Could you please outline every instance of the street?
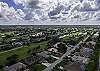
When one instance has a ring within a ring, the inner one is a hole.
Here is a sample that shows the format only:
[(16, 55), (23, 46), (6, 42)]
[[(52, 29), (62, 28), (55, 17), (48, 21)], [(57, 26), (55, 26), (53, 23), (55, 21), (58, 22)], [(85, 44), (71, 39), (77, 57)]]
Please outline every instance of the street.
[[(68, 51), (64, 54), (63, 55), (62, 57), (57, 60), (45, 69), (42, 71), (51, 71), (56, 65), (62, 61), (64, 57), (68, 56), (71, 52), (75, 50), (77, 48), (74, 48)], [(79, 42), (77, 45), (78, 46), (82, 43), (86, 41), (90, 36), (91, 35), (87, 36), (84, 40)]]

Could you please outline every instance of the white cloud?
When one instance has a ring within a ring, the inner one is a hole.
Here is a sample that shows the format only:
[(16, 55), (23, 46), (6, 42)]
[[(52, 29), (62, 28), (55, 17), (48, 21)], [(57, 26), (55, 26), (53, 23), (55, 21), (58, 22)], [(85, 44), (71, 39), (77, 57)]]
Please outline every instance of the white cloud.
[[(74, 22), (77, 21), (75, 22), (80, 21), (95, 20), (99, 19), (100, 15), (99, 17), (100, 12), (99, 12), (100, 10), (99, 9), (100, 5), (99, 7), (100, 3), (99, 0), (15, 0), (13, 1), (17, 4), (23, 4), (24, 8), (23, 10), (19, 9), (17, 9), (17, 11), (12, 7), (10, 7), (5, 3), (0, 2), (0, 6), (2, 11), (0, 11), (4, 18), (6, 18), (8, 20), (13, 19), (14, 22), (16, 20), (17, 22), (21, 20), (22, 22), (22, 20), (25, 21), (32, 23), (32, 22), (35, 23), (32, 21), (39, 21), (39, 23), (43, 22), (46, 23), (46, 22), (50, 24), (50, 21), (52, 21), (52, 23), (56, 23), (57, 25), (57, 22), (62, 22), (58, 24), (69, 22), (72, 21)], [(50, 19), (53, 18), (55, 19)], [(48, 15), (49, 13), (49, 17)]]
[(17, 4), (22, 4), (24, 6), (36, 5), (34, 4), (39, 1), (37, 0), (12, 0), (16, 3), (15, 4), (19, 5)]
[(12, 0), (16, 3), (14, 4), (23, 4), (24, 7), (28, 2), (29, 4), (30, 0)]
[(8, 4), (1, 2), (0, 1), (0, 6), (2, 11), (1, 12), (1, 13), (5, 19), (9, 20), (13, 19), (17, 19), (22, 20), (22, 19), (25, 15), (23, 11), (20, 9), (19, 9), (16, 11), (13, 7), (9, 7)]

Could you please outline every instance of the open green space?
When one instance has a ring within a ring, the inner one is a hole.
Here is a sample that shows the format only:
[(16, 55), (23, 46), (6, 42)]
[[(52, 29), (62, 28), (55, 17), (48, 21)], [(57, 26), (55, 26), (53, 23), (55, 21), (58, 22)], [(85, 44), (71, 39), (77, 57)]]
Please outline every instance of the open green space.
[[(11, 36), (14, 35), (14, 32), (0, 32), (0, 41), (3, 41), (6, 36), (9, 35)], [(8, 40), (8, 39), (9, 38), (5, 39)]]
[(67, 40), (68, 40), (73, 37), (79, 35), (80, 32), (76, 32), (74, 33), (68, 34), (62, 39)]
[[(21, 46), (22, 47), (15, 50), (10, 51), (3, 53), (0, 54), (0, 65), (5, 65), (7, 61), (6, 58), (10, 57), (10, 56), (15, 54), (19, 56), (18, 59), (20, 60), (25, 58), (28, 54), (27, 52), (30, 50), (33, 50), (31, 49), (35, 48), (40, 45), (40, 48), (45, 49), (43, 48), (47, 48), (47, 45), (48, 41), (42, 41), (44, 42), (34, 43), (33, 43), (29, 45)], [(65, 37), (64, 38), (65, 41), (67, 38), (80, 34), (78, 33), (80, 32), (75, 32), (77, 33), (72, 33), (69, 35)]]
[[(13, 40), (11, 39), (16, 39), (17, 40), (21, 38), (24, 39), (28, 38), (28, 36), (26, 35), (17, 36), (17, 35), (13, 33), (15, 32), (7, 32), (5, 33), (0, 33), (0, 41), (2, 42), (3, 41), (8, 42)], [(8, 36), (7, 37), (7, 35), (8, 35)]]
[(33, 66), (32, 65), (32, 70), (30, 71), (41, 71), (47, 67), (41, 64), (37, 64)]
[[(10, 51), (3, 53), (0, 54), (0, 65), (5, 66), (5, 65), (7, 62), (7, 60), (6, 59), (11, 56), (15, 54), (18, 55), (18, 60), (21, 60), (27, 57), (29, 53), (27, 52), (30, 50), (32, 50), (40, 45), (40, 49), (44, 49), (48, 47), (47, 46), (48, 41), (42, 41), (44, 42), (34, 43), (33, 43), (29, 45), (21, 46), (20, 48)], [(63, 39), (66, 40), (71, 39), (69, 38), (74, 37), (80, 33), (78, 32), (74, 32), (76, 33), (72, 33), (70, 34), (65, 36)]]
[(13, 32), (2, 32), (4, 33), (0, 32), (0, 35), (4, 35), (5, 34), (9, 35), (15, 33)]
[(100, 49), (100, 34), (99, 37), (97, 39), (96, 43), (95, 48), (92, 55), (91, 56), (89, 62), (86, 67), (86, 70), (84, 71), (99, 71), (99, 66), (98, 68), (99, 64), (99, 59), (100, 55), (99, 57)]
[(18, 59), (20, 60), (25, 58), (28, 54), (28, 52), (27, 54), (28, 50), (31, 50), (35, 48), (40, 45), (40, 48), (45, 49), (43, 48), (47, 48), (47, 42), (49, 41), (42, 41), (44, 42), (37, 43), (33, 43), (29, 45), (24, 46), (20, 46), (23, 48), (18, 48), (18, 49), (10, 51), (3, 53), (0, 54), (0, 65), (5, 65), (7, 61), (6, 58), (8, 58), (10, 56), (15, 54), (18, 55)]

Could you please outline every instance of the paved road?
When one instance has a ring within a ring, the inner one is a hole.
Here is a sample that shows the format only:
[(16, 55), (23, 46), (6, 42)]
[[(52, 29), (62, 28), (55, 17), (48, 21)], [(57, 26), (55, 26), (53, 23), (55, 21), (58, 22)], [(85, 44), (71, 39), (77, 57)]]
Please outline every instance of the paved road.
[[(74, 48), (68, 51), (60, 58), (53, 63), (45, 69), (42, 71), (51, 71), (56, 65), (62, 61), (64, 57), (68, 56), (71, 52), (75, 50), (77, 48)], [(88, 36), (82, 41), (81, 41), (76, 45), (78, 46), (82, 43), (86, 41), (90, 36)]]

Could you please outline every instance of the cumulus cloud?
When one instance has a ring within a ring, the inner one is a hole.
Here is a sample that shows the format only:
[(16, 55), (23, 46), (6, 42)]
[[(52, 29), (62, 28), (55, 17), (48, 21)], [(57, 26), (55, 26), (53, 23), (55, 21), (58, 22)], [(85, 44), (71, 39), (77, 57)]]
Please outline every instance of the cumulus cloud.
[(30, 0), (12, 0), (18, 5), (19, 4), (23, 4), (24, 7), (28, 2), (29, 4)]
[(54, 10), (49, 12), (48, 14), (49, 16), (53, 16), (59, 14), (63, 8), (63, 6), (62, 5), (58, 5)]
[(95, 0), (95, 2), (98, 8), (100, 9), (100, 0)]
[(36, 8), (36, 9), (40, 7), (38, 5), (39, 1), (37, 0), (30, 0), (29, 4), (28, 2), (28, 7), (33, 9)]
[(16, 10), (12, 7), (10, 7), (5, 3), (0, 4), (0, 6), (2, 9), (2, 11), (0, 11), (1, 12), (0, 14), (5, 18), (9, 20), (10, 19), (20, 20), (29, 21), (33, 21), (31, 22), (38, 21), (42, 21), (40, 22), (47, 21), (51, 21), (60, 22), (65, 21), (63, 22), (75, 21), (73, 22), (78, 21), (94, 20), (92, 19), (96, 20), (99, 19), (100, 9), (100, 0), (12, 0), (18, 5), (22, 4), (24, 8), (22, 9), (18, 9)]
[(7, 3), (0, 2), (1, 12), (0, 13), (3, 17), (4, 18), (8, 20), (13, 19), (18, 19), (22, 20), (22, 19), (25, 15), (23, 11), (21, 9), (17, 9), (17, 12), (13, 7), (9, 7)]
[(37, 5), (39, 2), (39, 0), (15, 0), (13, 1), (17, 4), (21, 4), (26, 7), (31, 8), (35, 9), (33, 8), (39, 8), (39, 6)]
[(98, 9), (94, 2), (83, 2), (82, 5), (81, 11), (97, 11)]

